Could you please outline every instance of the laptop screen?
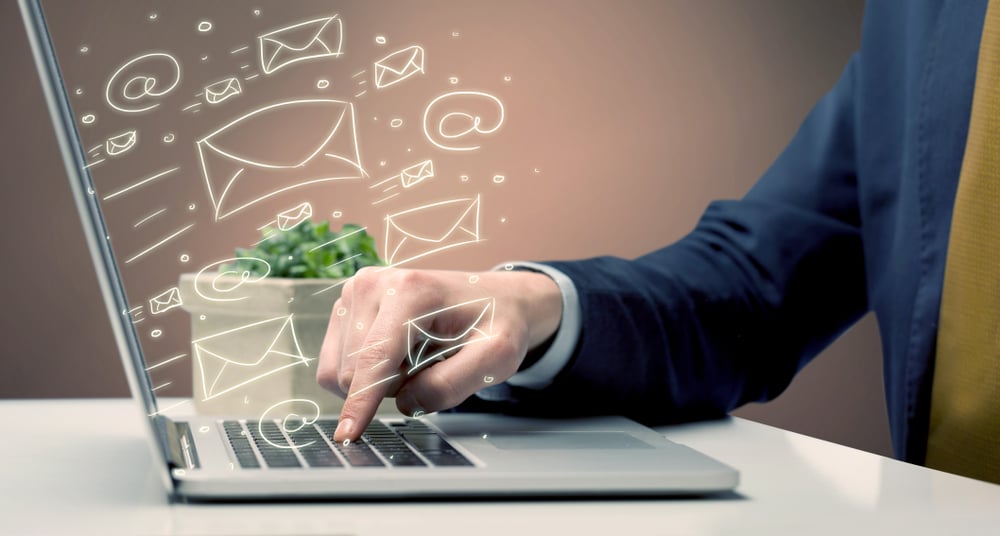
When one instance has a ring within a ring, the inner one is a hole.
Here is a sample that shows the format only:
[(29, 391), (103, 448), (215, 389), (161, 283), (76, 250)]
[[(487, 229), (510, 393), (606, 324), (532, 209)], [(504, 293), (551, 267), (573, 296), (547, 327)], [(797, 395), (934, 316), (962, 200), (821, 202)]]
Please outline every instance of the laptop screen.
[(193, 404), (205, 412), (261, 416), (278, 403), (303, 401), (325, 410), (339, 402), (312, 382), (325, 328), (342, 284), (359, 268), (370, 265), (485, 269), (503, 258), (482, 258), (484, 238), (501, 239), (510, 205), (493, 201), (514, 172), (527, 177), (539, 170), (521, 154), (529, 136), (510, 144), (511, 102), (534, 87), (516, 88), (514, 62), (505, 56), (490, 8), (457, 2), (210, 2), (173, 0), (161, 2), (46, 0), (40, 1), (63, 85), (58, 96), (72, 122), (68, 159), (79, 169), (79, 190), (95, 210), (93, 220), (114, 259), (107, 276), (113, 288), (108, 299), (121, 301), (125, 339), (143, 365), (141, 388), (153, 396), (193, 396)]

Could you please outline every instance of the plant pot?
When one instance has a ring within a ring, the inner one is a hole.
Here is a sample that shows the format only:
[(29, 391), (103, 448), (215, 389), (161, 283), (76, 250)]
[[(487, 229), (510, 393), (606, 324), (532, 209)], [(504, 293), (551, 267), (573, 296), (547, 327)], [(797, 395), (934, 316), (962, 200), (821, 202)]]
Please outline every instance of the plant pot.
[[(344, 400), (320, 387), (316, 381), (317, 361), (333, 307), (340, 294), (340, 286), (331, 287), (339, 280), (267, 278), (250, 280), (234, 276), (207, 274), (182, 274), (180, 281), (180, 290), (185, 309), (191, 314), (193, 397), (196, 409), (200, 414), (257, 417), (273, 406), (291, 400), (311, 400), (324, 413), (337, 414), (342, 407)], [(379, 411), (395, 407), (384, 402)]]

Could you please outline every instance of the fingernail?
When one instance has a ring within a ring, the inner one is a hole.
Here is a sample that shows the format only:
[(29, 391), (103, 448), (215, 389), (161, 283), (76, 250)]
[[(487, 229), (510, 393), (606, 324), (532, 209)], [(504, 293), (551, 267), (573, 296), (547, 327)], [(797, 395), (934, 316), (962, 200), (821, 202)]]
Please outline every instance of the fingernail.
[(345, 435), (349, 438), (354, 436), (354, 423), (353, 419), (344, 419), (339, 423), (334, 435), (341, 436)]
[(424, 416), (425, 412), (422, 408), (418, 408), (414, 410), (413, 409), (411, 417), (416, 418), (420, 418)]

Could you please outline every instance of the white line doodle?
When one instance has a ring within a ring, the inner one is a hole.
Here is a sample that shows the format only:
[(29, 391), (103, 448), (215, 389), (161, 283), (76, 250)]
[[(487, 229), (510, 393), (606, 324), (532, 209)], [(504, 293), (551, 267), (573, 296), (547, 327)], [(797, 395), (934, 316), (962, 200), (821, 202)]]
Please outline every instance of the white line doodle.
[[(240, 388), (294, 366), (308, 366), (311, 359), (304, 356), (294, 329), (293, 315), (286, 315), (248, 324), (193, 340), (192, 344), (201, 380), (203, 400), (209, 400)], [(233, 341), (240, 341), (235, 347), (246, 348), (249, 342), (263, 341), (258, 349), (248, 354), (232, 355)]]
[(365, 231), (368, 227), (362, 227), (360, 228), (345, 234), (341, 235), (334, 239), (316, 246), (309, 250), (310, 253), (333, 244), (341, 240), (358, 233)]
[(335, 266), (339, 265), (343, 263), (348, 262), (362, 255), (363, 255), (363, 253), (360, 253), (356, 254), (336, 262), (328, 266), (327, 267), (327, 268), (331, 268)]
[(185, 352), (181, 354), (177, 355), (167, 358), (160, 362), (150, 366), (145, 369), (147, 372), (167, 365), (173, 362), (181, 359), (188, 356)]
[(356, 78), (361, 76), (365, 74), (368, 71), (366, 70), (362, 70), (352, 75), (352, 78)]
[[(291, 412), (286, 415), (281, 421), (279, 430), (282, 434), (282, 439), (285, 438), (284, 434), (293, 434), (314, 423), (318, 420), (321, 412), (318, 404), (311, 400), (305, 399), (290, 399), (275, 404), (265, 410), (259, 420), (257, 426), (260, 437), (276, 448), (291, 449), (305, 448), (315, 443), (315, 439), (304, 443), (299, 444), (289, 441), (288, 444), (278, 444), (271, 440), (265, 432), (263, 427), (265, 422), (273, 422), (273, 420), (266, 416), (279, 406), (286, 404), (306, 404), (311, 406), (313, 411), (311, 417), (303, 417), (297, 413)], [(288, 426), (292, 420), (292, 427)]]
[(155, 392), (168, 386), (172, 384), (172, 381), (168, 381), (164, 383), (152, 388), (152, 391)]
[(364, 90), (354, 95), (355, 98), (359, 98), (363, 96), (367, 93), (367, 90)]
[(204, 88), (205, 99), (207, 103), (213, 105), (221, 103), (233, 97), (240, 95), (243, 91), (238, 79), (233, 76), (209, 85)]
[(352, 357), (359, 354), (371, 349), (379, 346), (389, 341), (391, 339), (385, 339), (380, 341), (379, 341), (370, 345), (366, 346), (355, 351), (347, 354), (347, 357)]
[(401, 194), (397, 192), (392, 194), (388, 196), (377, 200), (371, 203), (372, 206), (374, 206), (382, 203), (399, 195)]
[(249, 76), (244, 77), (245, 82), (246, 81), (249, 81), (258, 78), (260, 75), (256, 73)]
[[(412, 374), (431, 363), (440, 360), (466, 346), (472, 344), (493, 338), (493, 327), (495, 311), (495, 298), (481, 298), (438, 309), (407, 321), (403, 324), (407, 329), (407, 357), (410, 368), (408, 375)], [(456, 335), (443, 335), (432, 332), (430, 328), (436, 318), (447, 314), (452, 322), (456, 322), (456, 316), (463, 319), (462, 330)], [(464, 309), (466, 314), (457, 313)], [(465, 319), (472, 319), (467, 324)]]
[(89, 125), (95, 123), (96, 119), (96, 115), (92, 113), (88, 113), (81, 116), (81, 122), (86, 125)]
[(150, 333), (150, 337), (154, 338), (158, 338), (162, 336), (163, 332), (161, 329), (153, 329)]
[[(410, 209), (386, 216), (385, 259), (390, 266), (397, 266), (442, 251), (456, 247), (481, 241), (479, 229), (480, 207), (480, 196), (473, 198), (465, 198), (449, 200)], [(441, 220), (439, 215), (446, 216), (447, 225), (436, 228), (427, 228), (426, 221)], [(418, 224), (424, 228), (417, 230)]]
[(401, 376), (401, 373), (397, 373), (358, 390), (350, 394), (349, 397), (352, 397), (358, 395), (379, 385), (393, 380)]
[(211, 21), (204, 20), (199, 22), (197, 26), (197, 31), (201, 33), (206, 33), (212, 31), (213, 25)]
[(133, 324), (135, 325), (146, 319), (142, 317), (143, 313), (144, 315), (143, 306), (139, 305), (130, 309), (124, 313), (131, 318)]
[(317, 81), (316, 87), (319, 89), (327, 89), (330, 85), (330, 81), (325, 79), (321, 79)]
[(162, 141), (166, 144), (170, 144), (174, 142), (175, 141), (175, 137), (174, 133), (170, 132), (163, 136)]
[(158, 315), (183, 305), (179, 288), (173, 287), (149, 299), (149, 310), (152, 315)]
[(400, 118), (394, 118), (390, 120), (390, 127), (393, 128), (398, 128), (402, 126), (404, 121)]
[(386, 44), (387, 41), (385, 36), (383, 35), (376, 35), (375, 40), (376, 44), (382, 45)]
[(251, 66), (251, 64), (245, 64), (241, 66), (240, 67), (241, 70), (246, 70), (250, 68)]
[(318, 291), (313, 293), (311, 296), (316, 296), (322, 294), (340, 286), (346, 283), (346, 282), (352, 278), (346, 278), (336, 283)]
[(151, 176), (143, 179), (133, 184), (112, 193), (104, 197), (103, 200), (107, 201), (124, 194), (136, 188), (138, 188), (148, 183), (173, 173), (180, 169), (178, 166), (170, 169), (162, 171)]
[(313, 213), (312, 206), (309, 202), (304, 202), (297, 206), (279, 213), (277, 216), (276, 222), (279, 230), (286, 231), (290, 230), (312, 217)]
[(108, 156), (118, 156), (127, 152), (133, 148), (137, 144), (138, 138), (137, 131), (133, 129), (112, 137), (107, 140), (105, 145), (106, 149), (105, 151)]
[(304, 61), (325, 58), (336, 58), (342, 55), (343, 33), (343, 22), (337, 14), (332, 16), (302, 22), (278, 29), (259, 36), (258, 41), (261, 67), (264, 74), (271, 74), (289, 65)]
[(426, 180), (434, 177), (434, 170), (433, 161), (429, 159), (410, 166), (401, 171), (400, 176), (401, 185), (407, 189), (412, 187)]
[(106, 159), (102, 158), (97, 160), (83, 166), (83, 169), (88, 169), (95, 166), (105, 162)]
[(496, 184), (500, 184), (504, 182), (505, 180), (505, 176), (501, 174), (495, 174), (493, 177), (492, 181)]
[(250, 47), (247, 45), (235, 49), (230, 52), (230, 54), (236, 54), (247, 51)]
[[(481, 145), (466, 145), (462, 146), (446, 145), (450, 140), (456, 140), (474, 133), (480, 135), (488, 135), (498, 130), (503, 125), (505, 118), (505, 110), (502, 102), (495, 96), (480, 91), (455, 91), (438, 96), (431, 101), (425, 109), (423, 117), (423, 130), (426, 138), (434, 145), (442, 149), (452, 151), (470, 151), (479, 149)], [(433, 127), (433, 134), (429, 125), (433, 110), (439, 102), (457, 98), (471, 98), (479, 100), (492, 102), (497, 108), (499, 113), (492, 127), (483, 128), (483, 117), (462, 111), (455, 111), (444, 114)], [(449, 128), (450, 123), (465, 122), (464, 127), (454, 128)]]
[(383, 89), (399, 83), (415, 75), (424, 73), (424, 49), (416, 44), (390, 54), (375, 62), (373, 69), (375, 89)]
[[(326, 99), (307, 99), (282, 102), (254, 110), (230, 122), (196, 142), (200, 166), (214, 210), (215, 220), (219, 221), (263, 200), (295, 188), (327, 181), (358, 179), (367, 176), (361, 162), (353, 104), (345, 101)], [(259, 154), (263, 149), (242, 146), (238, 141), (230, 139), (233, 133), (252, 132), (269, 132), (276, 129), (296, 133), (290, 139), (295, 143), (286, 143), (264, 149), (272, 153), (281, 148), (287, 154), (266, 158)], [(303, 132), (302, 120), (305, 116), (316, 120), (308, 122), (314, 133)], [(253, 185), (269, 185), (263, 193)], [(347, 166), (330, 165), (338, 162)]]
[(148, 414), (148, 417), (152, 417), (158, 415), (163, 414), (173, 409), (175, 409), (185, 404), (191, 403), (193, 399), (186, 399), (179, 402), (158, 410), (158, 411)]
[[(271, 271), (271, 265), (266, 260), (254, 257), (236, 257), (214, 262), (202, 268), (195, 277), (194, 286), (195, 292), (205, 300), (217, 302), (232, 302), (246, 300), (250, 296), (220, 297), (206, 294), (206, 292), (219, 295), (227, 295), (233, 292), (245, 284), (253, 284), (265, 278)], [(237, 261), (260, 262), (264, 269), (264, 275), (257, 275), (245, 270), (241, 272), (230, 270), (215, 273), (210, 282), (211, 290), (205, 289), (203, 285), (208, 277), (205, 272), (226, 264), (233, 263)], [(231, 280), (233, 276), (238, 277), (237, 281)]]
[(197, 107), (201, 106), (202, 102), (196, 102), (182, 108), (181, 111), (186, 111), (197, 108)]
[[(161, 98), (175, 89), (181, 80), (181, 67), (177, 60), (169, 54), (158, 52), (151, 52), (131, 59), (116, 70), (109, 79), (105, 88), (105, 97), (108, 104), (115, 110), (125, 113), (140, 113), (155, 109), (159, 106), (159, 102), (144, 103), (151, 100)], [(169, 83), (163, 84), (157, 76), (148, 74), (150, 70), (149, 64), (167, 62), (168, 68), (172, 72)], [(119, 77), (131, 67), (137, 64), (143, 64), (142, 73), (130, 78), (119, 86), (116, 83)], [(118, 101), (123, 98), (128, 104)], [(113, 97), (113, 88), (115, 92)]]
[(95, 146), (88, 151), (88, 153), (94, 153), (99, 152), (100, 149), (104, 147), (104, 144), (100, 144), (96, 146)]
[(171, 234), (144, 250), (134, 255), (125, 261), (127, 265), (142, 257), (168, 242), (179, 236), (196, 225), (192, 223)]

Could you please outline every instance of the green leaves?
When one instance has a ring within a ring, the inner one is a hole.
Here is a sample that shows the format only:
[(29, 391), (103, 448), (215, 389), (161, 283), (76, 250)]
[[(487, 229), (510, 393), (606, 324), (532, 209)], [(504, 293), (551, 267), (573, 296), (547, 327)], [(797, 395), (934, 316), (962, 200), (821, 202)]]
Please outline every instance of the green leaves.
[[(353, 276), (361, 267), (385, 265), (378, 255), (374, 239), (361, 227), (354, 224), (345, 224), (340, 232), (331, 232), (329, 222), (325, 221), (315, 224), (308, 220), (287, 231), (282, 231), (268, 227), (263, 230), (264, 240), (253, 249), (236, 248), (236, 256), (242, 258), (259, 258), (270, 264), (271, 270), (267, 277), (300, 278), (343, 278)], [(221, 266), (220, 271), (248, 272), (254, 275), (263, 276), (265, 267), (260, 262), (238, 260), (234, 263)]]

